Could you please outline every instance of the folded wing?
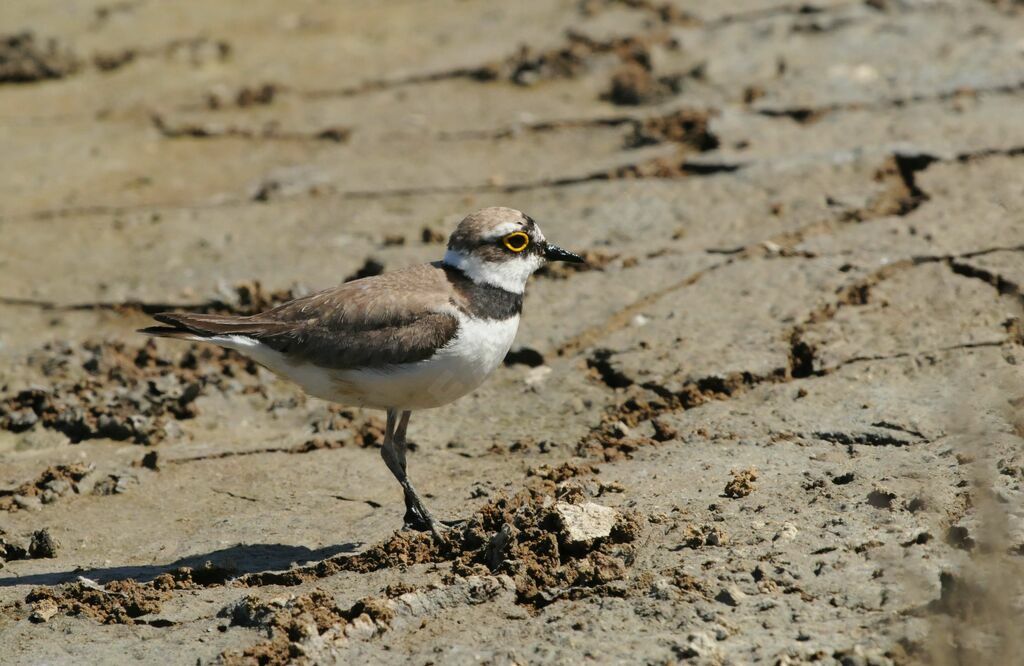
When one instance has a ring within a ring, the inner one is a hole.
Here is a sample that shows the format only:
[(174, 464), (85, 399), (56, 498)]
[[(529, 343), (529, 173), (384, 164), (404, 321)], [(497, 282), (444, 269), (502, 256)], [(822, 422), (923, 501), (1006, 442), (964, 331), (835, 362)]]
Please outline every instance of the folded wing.
[(160, 313), (153, 317), (164, 325), (145, 328), (141, 332), (157, 336), (204, 340), (216, 343), (233, 342), (241, 338), (258, 342), (286, 355), (297, 363), (311, 363), (324, 368), (343, 369), (384, 367), (428, 359), (456, 335), (459, 325), (452, 306), (456, 295), (441, 268), (425, 265), (350, 282), (306, 297), (294, 300), (257, 315), (239, 316), (190, 313)]

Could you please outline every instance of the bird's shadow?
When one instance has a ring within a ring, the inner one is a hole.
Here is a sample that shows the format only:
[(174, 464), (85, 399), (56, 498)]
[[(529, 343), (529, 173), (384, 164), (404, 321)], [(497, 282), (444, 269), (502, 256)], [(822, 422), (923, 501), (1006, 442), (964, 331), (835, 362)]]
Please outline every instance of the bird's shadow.
[[(364, 544), (355, 542), (312, 549), (306, 547), (281, 544), (241, 544), (203, 554), (190, 555), (166, 564), (113, 566), (104, 568), (78, 568), (68, 571), (1, 577), (0, 588), (27, 585), (54, 585), (74, 581), (80, 576), (102, 584), (115, 580), (130, 578), (140, 582), (147, 582), (164, 573), (172, 572), (180, 567), (189, 567), (193, 569), (193, 580), (200, 582), (221, 582), (226, 579), (251, 573), (283, 570), (297, 564), (323, 560), (338, 554), (353, 552)], [(3, 572), (9, 575), (11, 566)]]

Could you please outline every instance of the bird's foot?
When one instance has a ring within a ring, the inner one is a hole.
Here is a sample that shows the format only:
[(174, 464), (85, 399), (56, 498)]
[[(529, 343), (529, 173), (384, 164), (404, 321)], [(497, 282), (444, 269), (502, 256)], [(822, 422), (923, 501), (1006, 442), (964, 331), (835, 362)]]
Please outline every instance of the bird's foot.
[(444, 535), (450, 528), (446, 525), (434, 519), (428, 510), (421, 504), (419, 506), (413, 505), (408, 506), (404, 519), (403, 529), (422, 532), (431, 532), (436, 539), (444, 540)]

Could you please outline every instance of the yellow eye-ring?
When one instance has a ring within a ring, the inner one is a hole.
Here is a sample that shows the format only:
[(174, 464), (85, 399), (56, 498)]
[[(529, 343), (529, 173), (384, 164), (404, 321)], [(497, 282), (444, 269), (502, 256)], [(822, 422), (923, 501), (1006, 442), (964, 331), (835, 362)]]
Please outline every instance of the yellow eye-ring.
[(526, 249), (530, 241), (529, 235), (524, 232), (518, 231), (506, 235), (503, 239), (503, 244), (510, 250), (514, 252), (521, 252)]

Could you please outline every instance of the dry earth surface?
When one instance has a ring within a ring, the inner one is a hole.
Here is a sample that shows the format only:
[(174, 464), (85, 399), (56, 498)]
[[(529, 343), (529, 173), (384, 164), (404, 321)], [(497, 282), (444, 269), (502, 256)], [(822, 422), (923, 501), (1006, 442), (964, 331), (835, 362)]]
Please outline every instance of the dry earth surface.
[[(641, 663), (1008, 664), (1020, 658), (1024, 595), (1024, 380), (1024, 221), (1024, 12), (1020, 2), (971, 0), (684, 0), (240, 2), (8, 0), (0, 4), (0, 603), (0, 663)], [(413, 416), (411, 474), (443, 518), (462, 521), (444, 543), (396, 530), (402, 511), (400, 491), (379, 459), (380, 415), (329, 407), (230, 353), (136, 336), (148, 313), (174, 307), (248, 313), (312, 288), (439, 257), (447, 231), (469, 210), (501, 204), (529, 211), (555, 241), (589, 256), (587, 270), (548, 269), (532, 281), (516, 352), (484, 387), (454, 405)]]

